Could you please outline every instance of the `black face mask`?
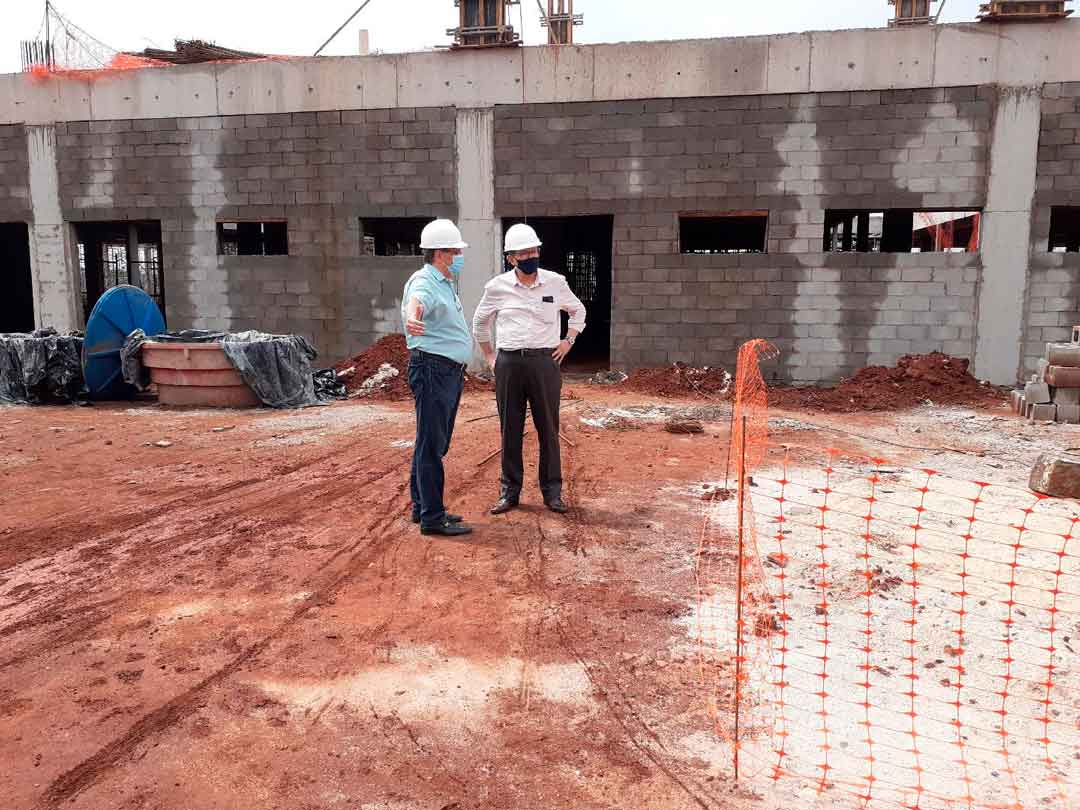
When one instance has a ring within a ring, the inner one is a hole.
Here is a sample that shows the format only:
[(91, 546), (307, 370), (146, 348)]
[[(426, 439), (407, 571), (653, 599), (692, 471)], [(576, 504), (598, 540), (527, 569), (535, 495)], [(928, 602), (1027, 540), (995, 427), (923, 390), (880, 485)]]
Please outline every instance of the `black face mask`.
[(537, 256), (532, 258), (524, 259), (519, 259), (516, 266), (518, 270), (527, 275), (531, 275), (536, 274), (539, 268), (540, 259)]

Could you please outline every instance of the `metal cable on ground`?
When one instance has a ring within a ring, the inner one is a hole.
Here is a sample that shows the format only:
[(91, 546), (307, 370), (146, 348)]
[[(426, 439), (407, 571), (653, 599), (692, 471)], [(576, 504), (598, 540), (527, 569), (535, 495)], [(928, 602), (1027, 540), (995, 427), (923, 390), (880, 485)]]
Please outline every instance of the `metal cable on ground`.
[(318, 56), (322, 51), (345, 27), (349, 25), (352, 21), (372, 0), (366, 0), (362, 4), (315, 52), (312, 56)]

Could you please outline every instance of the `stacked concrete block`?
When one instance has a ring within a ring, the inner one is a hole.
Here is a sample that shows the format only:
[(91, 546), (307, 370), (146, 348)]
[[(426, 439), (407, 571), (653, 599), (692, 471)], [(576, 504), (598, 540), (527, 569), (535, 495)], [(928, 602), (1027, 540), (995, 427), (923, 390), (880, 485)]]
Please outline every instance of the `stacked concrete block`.
[(1074, 341), (1070, 343), (1049, 343), (1045, 345), (1045, 356), (1037, 361), (1037, 370), (1025, 385), (1022, 391), (1014, 391), (1012, 395), (1013, 410), (1025, 416), (1031, 421), (1080, 424), (1080, 328), (1073, 328), (1072, 333)]
[(0, 222), (19, 221), (32, 222), (32, 208), (29, 187), (29, 166), (26, 134), (23, 125), (0, 126)]
[(1070, 341), (1073, 326), (1080, 322), (1080, 253), (1051, 253), (1049, 245), (1052, 208), (1056, 206), (1080, 206), (1080, 83), (1069, 83), (1051, 83), (1044, 86), (1041, 103), (1041, 126), (1036, 169), (1036, 189), (1033, 210), (1026, 324), (1023, 339), (1023, 360), (1026, 375), (1035, 372), (1046, 343)]
[[(384, 109), (60, 123), (56, 126), (61, 202), (66, 220), (159, 220), (162, 226), (166, 313), (170, 328), (260, 329), (301, 334), (313, 342), (328, 362), (357, 352), (387, 331), (405, 280), (423, 263), (419, 258), (361, 256), (361, 217), (432, 217), (456, 215), (455, 112), (452, 108)], [(288, 256), (218, 256), (216, 222), (224, 220), (287, 220)]]
[[(699, 365), (734, 365), (739, 344), (748, 338), (765, 337), (781, 348), (781, 365), (765, 371), (780, 381), (826, 381), (849, 375), (868, 364), (893, 364), (900, 355), (936, 351), (968, 357), (974, 352), (976, 292), (982, 268), (979, 253), (863, 254), (822, 252), (826, 209), (982, 208), (985, 204), (989, 135), (995, 96), (989, 88), (957, 87), (910, 90), (498, 106), (495, 113), (496, 214), (503, 217), (614, 214), (612, 363), (628, 367), (684, 361)], [(679, 214), (767, 210), (769, 217), (765, 254), (680, 254)]]

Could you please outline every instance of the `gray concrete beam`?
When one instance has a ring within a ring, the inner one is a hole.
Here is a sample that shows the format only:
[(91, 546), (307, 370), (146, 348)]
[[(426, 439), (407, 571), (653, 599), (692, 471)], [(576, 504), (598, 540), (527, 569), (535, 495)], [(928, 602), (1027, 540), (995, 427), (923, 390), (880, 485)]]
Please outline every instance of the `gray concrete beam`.
[(1022, 86), (1077, 79), (1074, 51), (1080, 21), (1003, 26), (978, 24), (824, 32), (762, 37), (464, 51), (440, 51), (364, 57), (307, 58), (136, 70), (95, 81), (58, 77), (43, 80), (22, 74), (0, 75), (0, 124), (231, 114), (254, 114), (406, 106), (450, 106), (473, 108), (502, 104), (613, 100), (664, 97), (728, 96), (813, 91), (871, 90), (992, 84)]

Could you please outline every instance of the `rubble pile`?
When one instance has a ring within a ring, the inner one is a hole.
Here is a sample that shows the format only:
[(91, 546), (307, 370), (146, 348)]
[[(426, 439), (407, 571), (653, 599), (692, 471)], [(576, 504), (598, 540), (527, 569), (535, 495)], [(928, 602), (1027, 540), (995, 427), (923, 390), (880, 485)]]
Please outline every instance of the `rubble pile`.
[(731, 393), (731, 375), (721, 367), (715, 366), (695, 367), (679, 361), (666, 367), (639, 368), (630, 373), (624, 382), (627, 387), (637, 392), (664, 397), (681, 397), (697, 393), (710, 397), (724, 398)]
[(935, 352), (924, 355), (905, 355), (898, 360), (895, 367), (868, 366), (833, 387), (771, 387), (768, 394), (769, 404), (776, 407), (831, 412), (881, 411), (910, 408), (925, 404), (993, 407), (1001, 404), (1005, 397), (998, 388), (975, 378), (969, 371), (969, 360)]
[(1023, 388), (1012, 392), (1011, 403), (1014, 411), (1034, 422), (1057, 422), (1071, 424), (1080, 424), (1080, 327), (1073, 327), (1072, 343), (1047, 343), (1045, 357), (1039, 361), (1037, 370)]
[[(410, 399), (412, 395), (408, 382), (409, 352), (404, 334), (392, 334), (382, 338), (364, 351), (335, 365), (339, 379), (345, 384), (350, 398), (378, 399), (392, 401)], [(493, 384), (473, 375), (466, 374), (465, 391), (492, 391)]]

